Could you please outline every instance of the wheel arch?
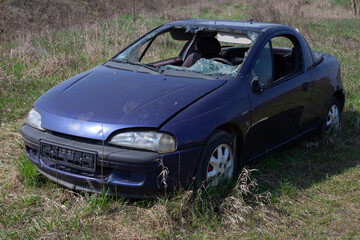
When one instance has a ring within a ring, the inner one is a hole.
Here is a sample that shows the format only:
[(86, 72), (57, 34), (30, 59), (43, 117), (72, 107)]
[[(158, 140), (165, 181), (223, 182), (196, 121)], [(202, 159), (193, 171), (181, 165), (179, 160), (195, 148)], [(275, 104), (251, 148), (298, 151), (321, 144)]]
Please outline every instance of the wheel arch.
[(340, 109), (342, 112), (345, 102), (345, 97), (344, 93), (340, 90), (338, 90), (332, 95), (337, 98), (341, 106), (340, 105), (341, 109)]
[[(243, 161), (243, 156), (242, 154), (244, 145), (244, 141), (242, 132), (240, 128), (236, 124), (232, 123), (225, 123), (215, 128), (208, 136), (205, 141), (205, 145), (209, 140), (218, 130), (226, 132), (234, 139), (236, 139), (235, 145), (236, 149), (236, 159), (239, 167)], [(199, 162), (196, 167), (197, 170), (199, 166)], [(194, 176), (195, 177), (197, 171), (195, 171)], [(201, 155), (203, 154), (202, 152)]]
[(243, 161), (243, 157), (242, 152), (243, 154), (244, 141), (242, 132), (240, 128), (236, 125), (232, 123), (226, 123), (224, 124), (219, 126), (212, 132), (214, 132), (217, 130), (221, 130), (226, 132), (230, 134), (230, 136), (235, 140), (236, 156), (236, 160), (238, 161), (239, 167)]
[[(213, 137), (214, 137), (221, 132), (228, 134), (234, 144), (235, 151), (234, 153), (236, 165), (235, 166), (235, 176), (238, 176), (238, 172), (242, 164), (241, 165), (242, 161), (243, 158), (241, 153), (243, 148), (243, 136), (240, 127), (233, 123), (225, 123), (215, 128), (207, 137), (205, 141), (205, 146), (210, 142), (211, 142)], [(201, 154), (200, 161), (197, 163), (193, 178), (195, 179), (194, 184), (195, 188), (197, 188), (201, 186), (201, 182), (199, 182), (199, 179), (201, 179), (201, 174), (198, 169), (201, 169), (203, 160), (201, 160), (206, 154), (206, 147), (204, 147)]]

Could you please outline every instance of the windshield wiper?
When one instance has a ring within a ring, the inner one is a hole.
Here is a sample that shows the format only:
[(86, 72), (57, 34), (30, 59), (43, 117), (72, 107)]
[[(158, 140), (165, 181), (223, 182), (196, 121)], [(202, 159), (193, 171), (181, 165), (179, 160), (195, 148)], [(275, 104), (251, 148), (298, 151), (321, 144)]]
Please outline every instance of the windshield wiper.
[(152, 65), (153, 64), (143, 64), (135, 62), (130, 61), (127, 59), (111, 59), (111, 61), (117, 62), (130, 64), (132, 65), (139, 66), (149, 69), (158, 73), (160, 73), (160, 67)]

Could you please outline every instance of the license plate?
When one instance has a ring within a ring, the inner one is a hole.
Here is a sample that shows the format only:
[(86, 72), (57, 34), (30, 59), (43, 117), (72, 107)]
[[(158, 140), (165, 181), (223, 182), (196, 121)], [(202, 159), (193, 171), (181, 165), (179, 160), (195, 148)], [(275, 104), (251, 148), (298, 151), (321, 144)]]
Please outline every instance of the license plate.
[(40, 155), (43, 159), (54, 162), (59, 165), (67, 166), (72, 168), (77, 169), (93, 172), (95, 172), (96, 168), (96, 153), (89, 151), (69, 147), (42, 141), (40, 143)]

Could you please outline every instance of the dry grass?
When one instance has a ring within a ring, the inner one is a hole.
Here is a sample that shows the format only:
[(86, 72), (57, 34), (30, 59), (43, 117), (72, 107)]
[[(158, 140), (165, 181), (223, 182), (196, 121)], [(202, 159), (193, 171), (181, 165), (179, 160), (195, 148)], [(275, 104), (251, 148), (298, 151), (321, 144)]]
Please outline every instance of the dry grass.
[(335, 19), (354, 18), (350, 7), (339, 5), (335, 5), (332, 1), (326, 0), (316, 0), (312, 3), (306, 0), (292, 0), (284, 1), (268, 0), (266, 1), (257, 1), (251, 6), (250, 11), (247, 15), (248, 17), (261, 22), (271, 22), (289, 25), (291, 26), (295, 23), (302, 19)]
[(176, 19), (187, 18), (191, 15), (189, 11), (178, 11), (177, 9), (191, 6), (191, 12), (198, 12), (205, 8), (214, 8), (220, 4), (231, 2), (230, 0), (201, 0), (196, 2), (187, 0), (170, 1), (162, 0), (103, 0), (99, 1), (83, 0), (79, 1), (63, 0), (35, 0), (31, 1), (19, 0), (5, 0), (0, 2), (0, 42), (22, 38), (28, 33), (37, 34), (45, 32), (64, 29), (68, 29), (73, 27), (80, 28), (85, 25), (101, 22), (124, 14), (135, 15), (135, 19), (140, 16), (149, 16), (153, 14), (161, 13), (166, 21)]

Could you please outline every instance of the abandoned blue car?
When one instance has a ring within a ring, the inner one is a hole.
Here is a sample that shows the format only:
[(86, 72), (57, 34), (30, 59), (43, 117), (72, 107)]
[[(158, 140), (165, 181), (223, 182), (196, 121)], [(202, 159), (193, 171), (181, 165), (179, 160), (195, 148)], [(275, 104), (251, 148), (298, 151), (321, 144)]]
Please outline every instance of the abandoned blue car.
[(234, 178), (242, 165), (274, 149), (310, 133), (338, 128), (345, 98), (341, 80), (339, 63), (333, 56), (311, 50), (305, 39), (294, 29), (285, 25), (253, 22), (189, 19), (167, 23), (149, 32), (128, 46), (105, 63), (62, 82), (48, 91), (35, 102), (21, 130), (28, 158), (35, 164), (38, 171), (50, 179), (71, 189), (98, 192), (105, 188), (109, 193), (132, 197), (154, 196), (174, 187), (199, 186), (204, 183), (214, 185), (223, 180)]

